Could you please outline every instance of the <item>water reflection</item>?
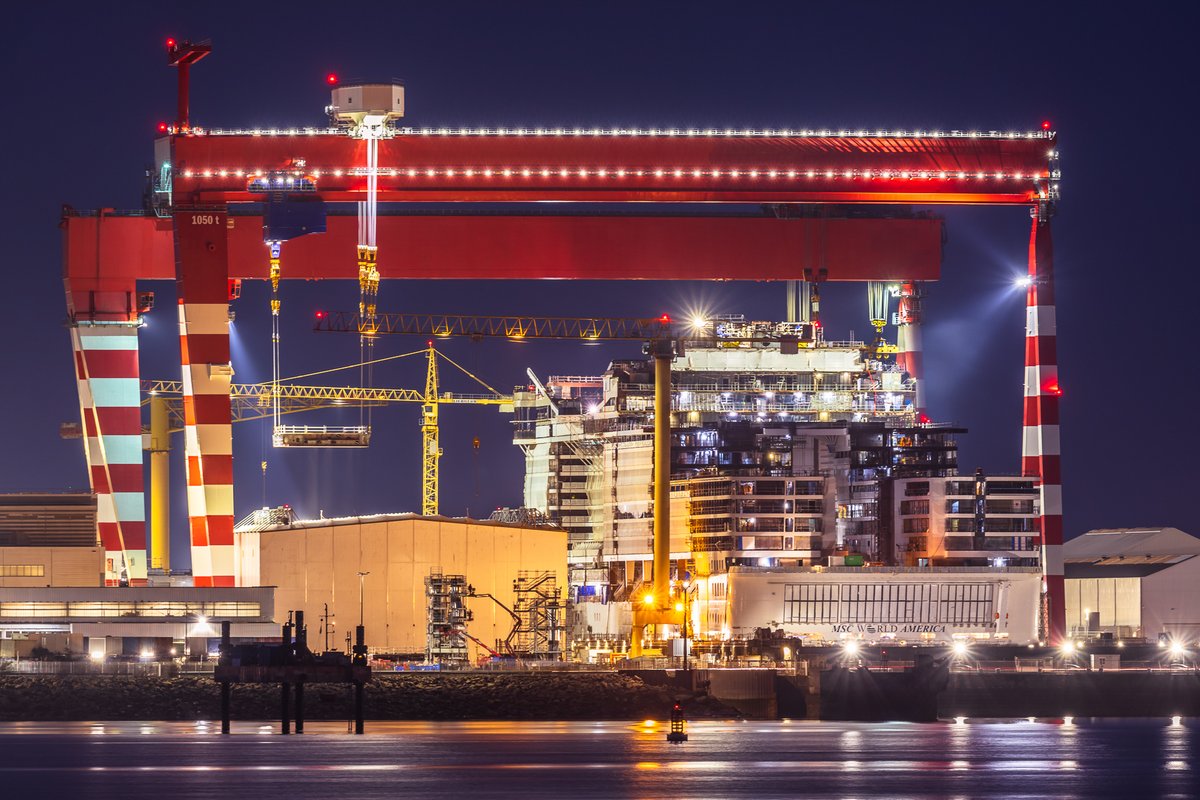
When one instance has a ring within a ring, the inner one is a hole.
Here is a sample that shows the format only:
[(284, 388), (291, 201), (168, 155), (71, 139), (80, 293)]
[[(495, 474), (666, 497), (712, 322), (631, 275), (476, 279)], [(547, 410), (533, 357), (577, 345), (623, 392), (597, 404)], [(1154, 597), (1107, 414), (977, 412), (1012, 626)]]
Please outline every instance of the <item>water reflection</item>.
[(305, 735), (279, 736), (268, 722), (235, 722), (232, 737), (221, 737), (209, 723), (0, 723), (0, 787), (35, 789), (41, 797), (161, 798), (164, 784), (173, 798), (228, 796), (322, 798), (351, 793), (357, 799), (381, 797), (462, 798), (467, 795), (532, 798), (794, 797), (798, 794), (874, 798), (922, 795), (944, 797), (1122, 797), (1191, 796), (1195, 793), (1198, 723), (1195, 719), (1103, 720), (1073, 719), (996, 721), (968, 720), (933, 725), (790, 722), (693, 722), (686, 745), (667, 744), (663, 722), (369, 722), (367, 737), (347, 736), (344, 722), (307, 722)]

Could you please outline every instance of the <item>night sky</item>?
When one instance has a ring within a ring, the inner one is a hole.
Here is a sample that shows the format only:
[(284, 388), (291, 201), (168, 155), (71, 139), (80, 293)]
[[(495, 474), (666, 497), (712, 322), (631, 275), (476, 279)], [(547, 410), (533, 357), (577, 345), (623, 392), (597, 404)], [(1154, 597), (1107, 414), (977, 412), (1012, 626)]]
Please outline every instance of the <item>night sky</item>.
[[(844, 4), (562, 3), (174, 3), (28, 4), (6, 12), (3, 233), (7, 344), (0, 348), (5, 426), (0, 491), (87, 488), (82, 444), (58, 439), (59, 422), (79, 420), (61, 280), (60, 206), (138, 208), (157, 123), (174, 118), (175, 72), (165, 65), (165, 38), (212, 39), (215, 53), (193, 70), (192, 121), (204, 127), (321, 126), (328, 97), (324, 75), (405, 80), (410, 125), (1030, 129), (1049, 119), (1059, 133), (1064, 177), (1055, 237), (1067, 536), (1098, 527), (1169, 524), (1200, 534), (1192, 414), (1196, 289), (1180, 279), (1196, 266), (1194, 202), (1186, 199), (1198, 167), (1191, 140), (1195, 22), (1150, 3), (1118, 16), (1089, 4)], [(1026, 208), (943, 209), (949, 232), (942, 281), (929, 287), (925, 344), (930, 414), (971, 429), (960, 441), (960, 468), (1012, 473), (1019, 468), (1025, 297), (1011, 283), (1025, 268), (1029, 221)], [(238, 517), (265, 502), (259, 462), (267, 458), (266, 503), (290, 503), (308, 516), (415, 510), (419, 507), (419, 406), (376, 409), (373, 447), (351, 452), (271, 450), (268, 420), (234, 427)], [(385, 282), (380, 310), (638, 316), (696, 309), (776, 320), (784, 314), (784, 286), (764, 283)], [(447, 407), (442, 412), (442, 511), (455, 516), (521, 504), (522, 456), (511, 443), (510, 418), (485, 407)], [(611, 358), (636, 357), (635, 346), (446, 341), (446, 353), (503, 390), (526, 381), (525, 374), (600, 374)], [(310, 332), (314, 309), (356, 308), (356, 285), (284, 283), (284, 375), (358, 361), (357, 337)], [(249, 383), (271, 377), (266, 285), (248, 283), (235, 307), (233, 355), (236, 380)], [(157, 305), (141, 338), (143, 378), (179, 379), (173, 284), (159, 283)], [(868, 335), (865, 285), (832, 284), (823, 291), (823, 316), (830, 338)], [(175, 566), (187, 561), (181, 439), (176, 439), (173, 500)], [(378, 385), (421, 387), (424, 362), (411, 358), (376, 373)], [(377, 356), (419, 349), (421, 340), (382, 339)], [(357, 412), (291, 418), (355, 425)], [(443, 371), (444, 389), (473, 391), (467, 380)]]

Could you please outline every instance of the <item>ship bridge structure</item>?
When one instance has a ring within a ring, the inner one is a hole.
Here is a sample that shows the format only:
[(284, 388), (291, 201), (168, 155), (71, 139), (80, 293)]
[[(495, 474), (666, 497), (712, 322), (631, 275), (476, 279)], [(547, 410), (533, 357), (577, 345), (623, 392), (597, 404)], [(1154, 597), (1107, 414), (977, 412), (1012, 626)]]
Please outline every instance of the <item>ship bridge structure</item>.
[[(192, 562), (197, 587), (234, 584), (234, 519), (228, 311), (241, 281), (359, 280), (362, 317), (374, 318), (382, 280), (510, 279), (711, 280), (890, 282), (902, 285), (899, 360), (919, 377), (919, 285), (940, 277), (944, 222), (934, 214), (911, 211), (914, 205), (1026, 206), (1031, 215), (1022, 469), (1041, 480), (1041, 546), (1049, 638), (1057, 641), (1063, 627), (1062, 534), (1051, 222), (1058, 195), (1058, 136), (1047, 124), (1031, 131), (918, 130), (727, 127), (727, 120), (708, 128), (404, 127), (402, 85), (332, 83), (329, 123), (322, 127), (220, 130), (194, 125), (188, 117), (184, 74), (176, 124), (159, 126), (151, 197), (140, 211), (66, 211), (62, 220), (64, 274), (89, 475), (100, 503), (99, 535), (109, 557), (108, 581), (145, 582), (146, 551), (137, 331), (153, 299), (139, 282), (175, 281), (177, 292)], [(171, 42), (171, 64), (183, 68), (193, 44)]]

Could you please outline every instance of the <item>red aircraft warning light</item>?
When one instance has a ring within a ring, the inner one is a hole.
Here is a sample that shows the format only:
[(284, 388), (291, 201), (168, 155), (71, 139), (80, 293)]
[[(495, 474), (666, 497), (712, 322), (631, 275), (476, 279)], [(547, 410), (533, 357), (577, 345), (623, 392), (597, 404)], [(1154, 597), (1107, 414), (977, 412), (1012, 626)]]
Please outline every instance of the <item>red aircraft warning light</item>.
[(1042, 129), (1047, 131), (1051, 129), (1051, 123), (1049, 120), (1045, 120), (1042, 124)]
[(330, 73), (326, 75), (325, 81), (327, 85), (334, 86), (338, 84), (338, 76), (334, 73)]

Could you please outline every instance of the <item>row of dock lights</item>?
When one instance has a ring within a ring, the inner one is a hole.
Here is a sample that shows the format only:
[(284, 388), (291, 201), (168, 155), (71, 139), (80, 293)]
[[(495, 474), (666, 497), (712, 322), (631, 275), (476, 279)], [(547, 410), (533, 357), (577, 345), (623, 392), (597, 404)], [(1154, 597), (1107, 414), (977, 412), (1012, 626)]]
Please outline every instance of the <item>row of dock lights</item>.
[[(211, 630), (207, 628), (208, 618), (199, 614), (195, 619), (193, 628), (190, 636), (185, 633), (185, 639), (194, 636), (208, 636)], [(88, 655), (90, 660), (97, 663), (105, 662), (108, 654), (104, 649), (92, 649)], [(138, 655), (142, 662), (152, 662), (157, 659), (158, 653), (152, 649), (143, 648)], [(172, 646), (166, 653), (171, 658), (178, 657), (178, 650)]]

